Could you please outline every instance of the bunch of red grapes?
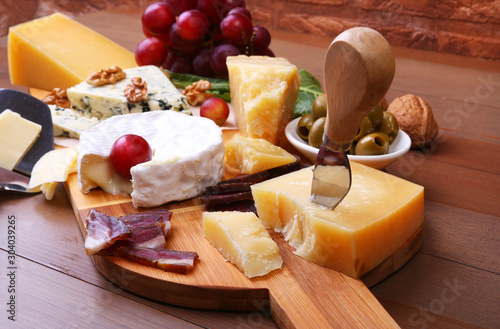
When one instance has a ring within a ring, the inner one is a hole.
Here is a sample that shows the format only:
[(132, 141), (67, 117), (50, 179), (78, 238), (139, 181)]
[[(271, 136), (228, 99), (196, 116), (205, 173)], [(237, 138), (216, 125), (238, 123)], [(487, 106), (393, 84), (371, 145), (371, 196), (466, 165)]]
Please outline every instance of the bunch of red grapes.
[(263, 26), (253, 25), (250, 12), (246, 8), (245, 0), (167, 0), (149, 5), (142, 15), (142, 29), (147, 38), (139, 43), (135, 51), (135, 57), (138, 65), (155, 65), (179, 73), (188, 73), (206, 77), (227, 77), (226, 57), (241, 54), (275, 56), (269, 48), (271, 37), (269, 31)]

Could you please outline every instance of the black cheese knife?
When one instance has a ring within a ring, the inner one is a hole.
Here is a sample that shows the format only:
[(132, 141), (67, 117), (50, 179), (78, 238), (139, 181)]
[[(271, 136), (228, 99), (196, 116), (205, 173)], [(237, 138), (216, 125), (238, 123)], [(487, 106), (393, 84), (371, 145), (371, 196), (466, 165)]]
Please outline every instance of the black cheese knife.
[(351, 184), (351, 172), (348, 158), (345, 152), (349, 149), (365, 116), (384, 96), (393, 80), (395, 69), (395, 60), (390, 46), (386, 39), (378, 32), (370, 28), (362, 27), (357, 27), (345, 31), (336, 37), (328, 48), (325, 59), (324, 74), (324, 84), (327, 101), (327, 113), (323, 141), (319, 151), (314, 169), (310, 201), (332, 209), (338, 205), (349, 191)]

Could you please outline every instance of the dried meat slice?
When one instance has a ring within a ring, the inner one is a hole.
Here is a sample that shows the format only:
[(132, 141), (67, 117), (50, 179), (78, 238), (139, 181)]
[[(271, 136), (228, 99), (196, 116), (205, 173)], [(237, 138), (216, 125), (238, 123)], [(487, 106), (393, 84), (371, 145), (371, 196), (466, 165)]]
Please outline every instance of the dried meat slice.
[(156, 267), (165, 271), (185, 274), (193, 269), (195, 260), (199, 257), (196, 252), (178, 251), (162, 248), (140, 248), (131, 248), (126, 251), (126, 256), (133, 261), (149, 266)]
[(129, 238), (132, 234), (131, 230), (121, 221), (114, 217), (101, 213), (94, 209), (91, 209), (86, 221), (86, 225), (87, 233), (85, 241), (85, 247), (87, 255), (94, 255), (101, 250), (113, 245), (115, 241)]
[[(135, 225), (134, 222), (137, 221), (139, 216), (160, 215), (163, 222), (165, 224), (164, 231), (165, 239), (169, 233), (171, 228), (171, 224), (170, 219), (172, 215), (172, 212), (165, 209), (156, 209), (150, 210), (145, 212), (133, 214), (128, 214), (120, 217), (117, 219), (121, 220), (129, 225)], [(147, 220), (143, 218), (139, 221), (145, 224)]]

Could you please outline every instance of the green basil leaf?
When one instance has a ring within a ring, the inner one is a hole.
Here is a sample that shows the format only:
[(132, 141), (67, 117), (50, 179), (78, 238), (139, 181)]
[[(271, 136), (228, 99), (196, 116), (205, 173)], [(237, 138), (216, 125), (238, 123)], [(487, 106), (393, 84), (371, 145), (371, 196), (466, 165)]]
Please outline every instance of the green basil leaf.
[(294, 117), (298, 117), (308, 113), (312, 112), (313, 103), (316, 97), (321, 94), (324, 93), (322, 89), (321, 84), (311, 73), (304, 69), (298, 70), (301, 77), (301, 83), (298, 95), (297, 102), (293, 114)]

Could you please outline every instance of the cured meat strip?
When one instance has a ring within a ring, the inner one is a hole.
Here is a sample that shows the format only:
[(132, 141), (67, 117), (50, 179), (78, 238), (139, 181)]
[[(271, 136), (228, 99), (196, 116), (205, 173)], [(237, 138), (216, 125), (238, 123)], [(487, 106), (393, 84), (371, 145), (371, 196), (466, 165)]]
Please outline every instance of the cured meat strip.
[(112, 245), (115, 241), (129, 238), (132, 234), (131, 230), (121, 221), (114, 217), (99, 212), (92, 208), (86, 220), (87, 235), (85, 241), (85, 247), (87, 255), (91, 256)]
[(198, 256), (196, 252), (177, 251), (161, 248), (145, 248), (139, 247), (126, 250), (126, 257), (141, 264), (158, 268), (166, 271), (184, 274), (190, 271), (194, 267), (194, 263)]
[[(118, 219), (124, 222), (129, 225), (134, 225), (132, 221), (137, 221), (138, 216), (160, 215), (162, 220), (165, 225), (164, 229), (164, 233), (165, 237), (167, 237), (169, 233), (171, 228), (171, 224), (170, 219), (172, 215), (172, 212), (165, 209), (157, 209), (153, 210), (150, 210), (145, 212), (133, 214), (129, 214), (119, 217)], [(145, 219), (143, 219), (139, 221), (145, 221)]]

